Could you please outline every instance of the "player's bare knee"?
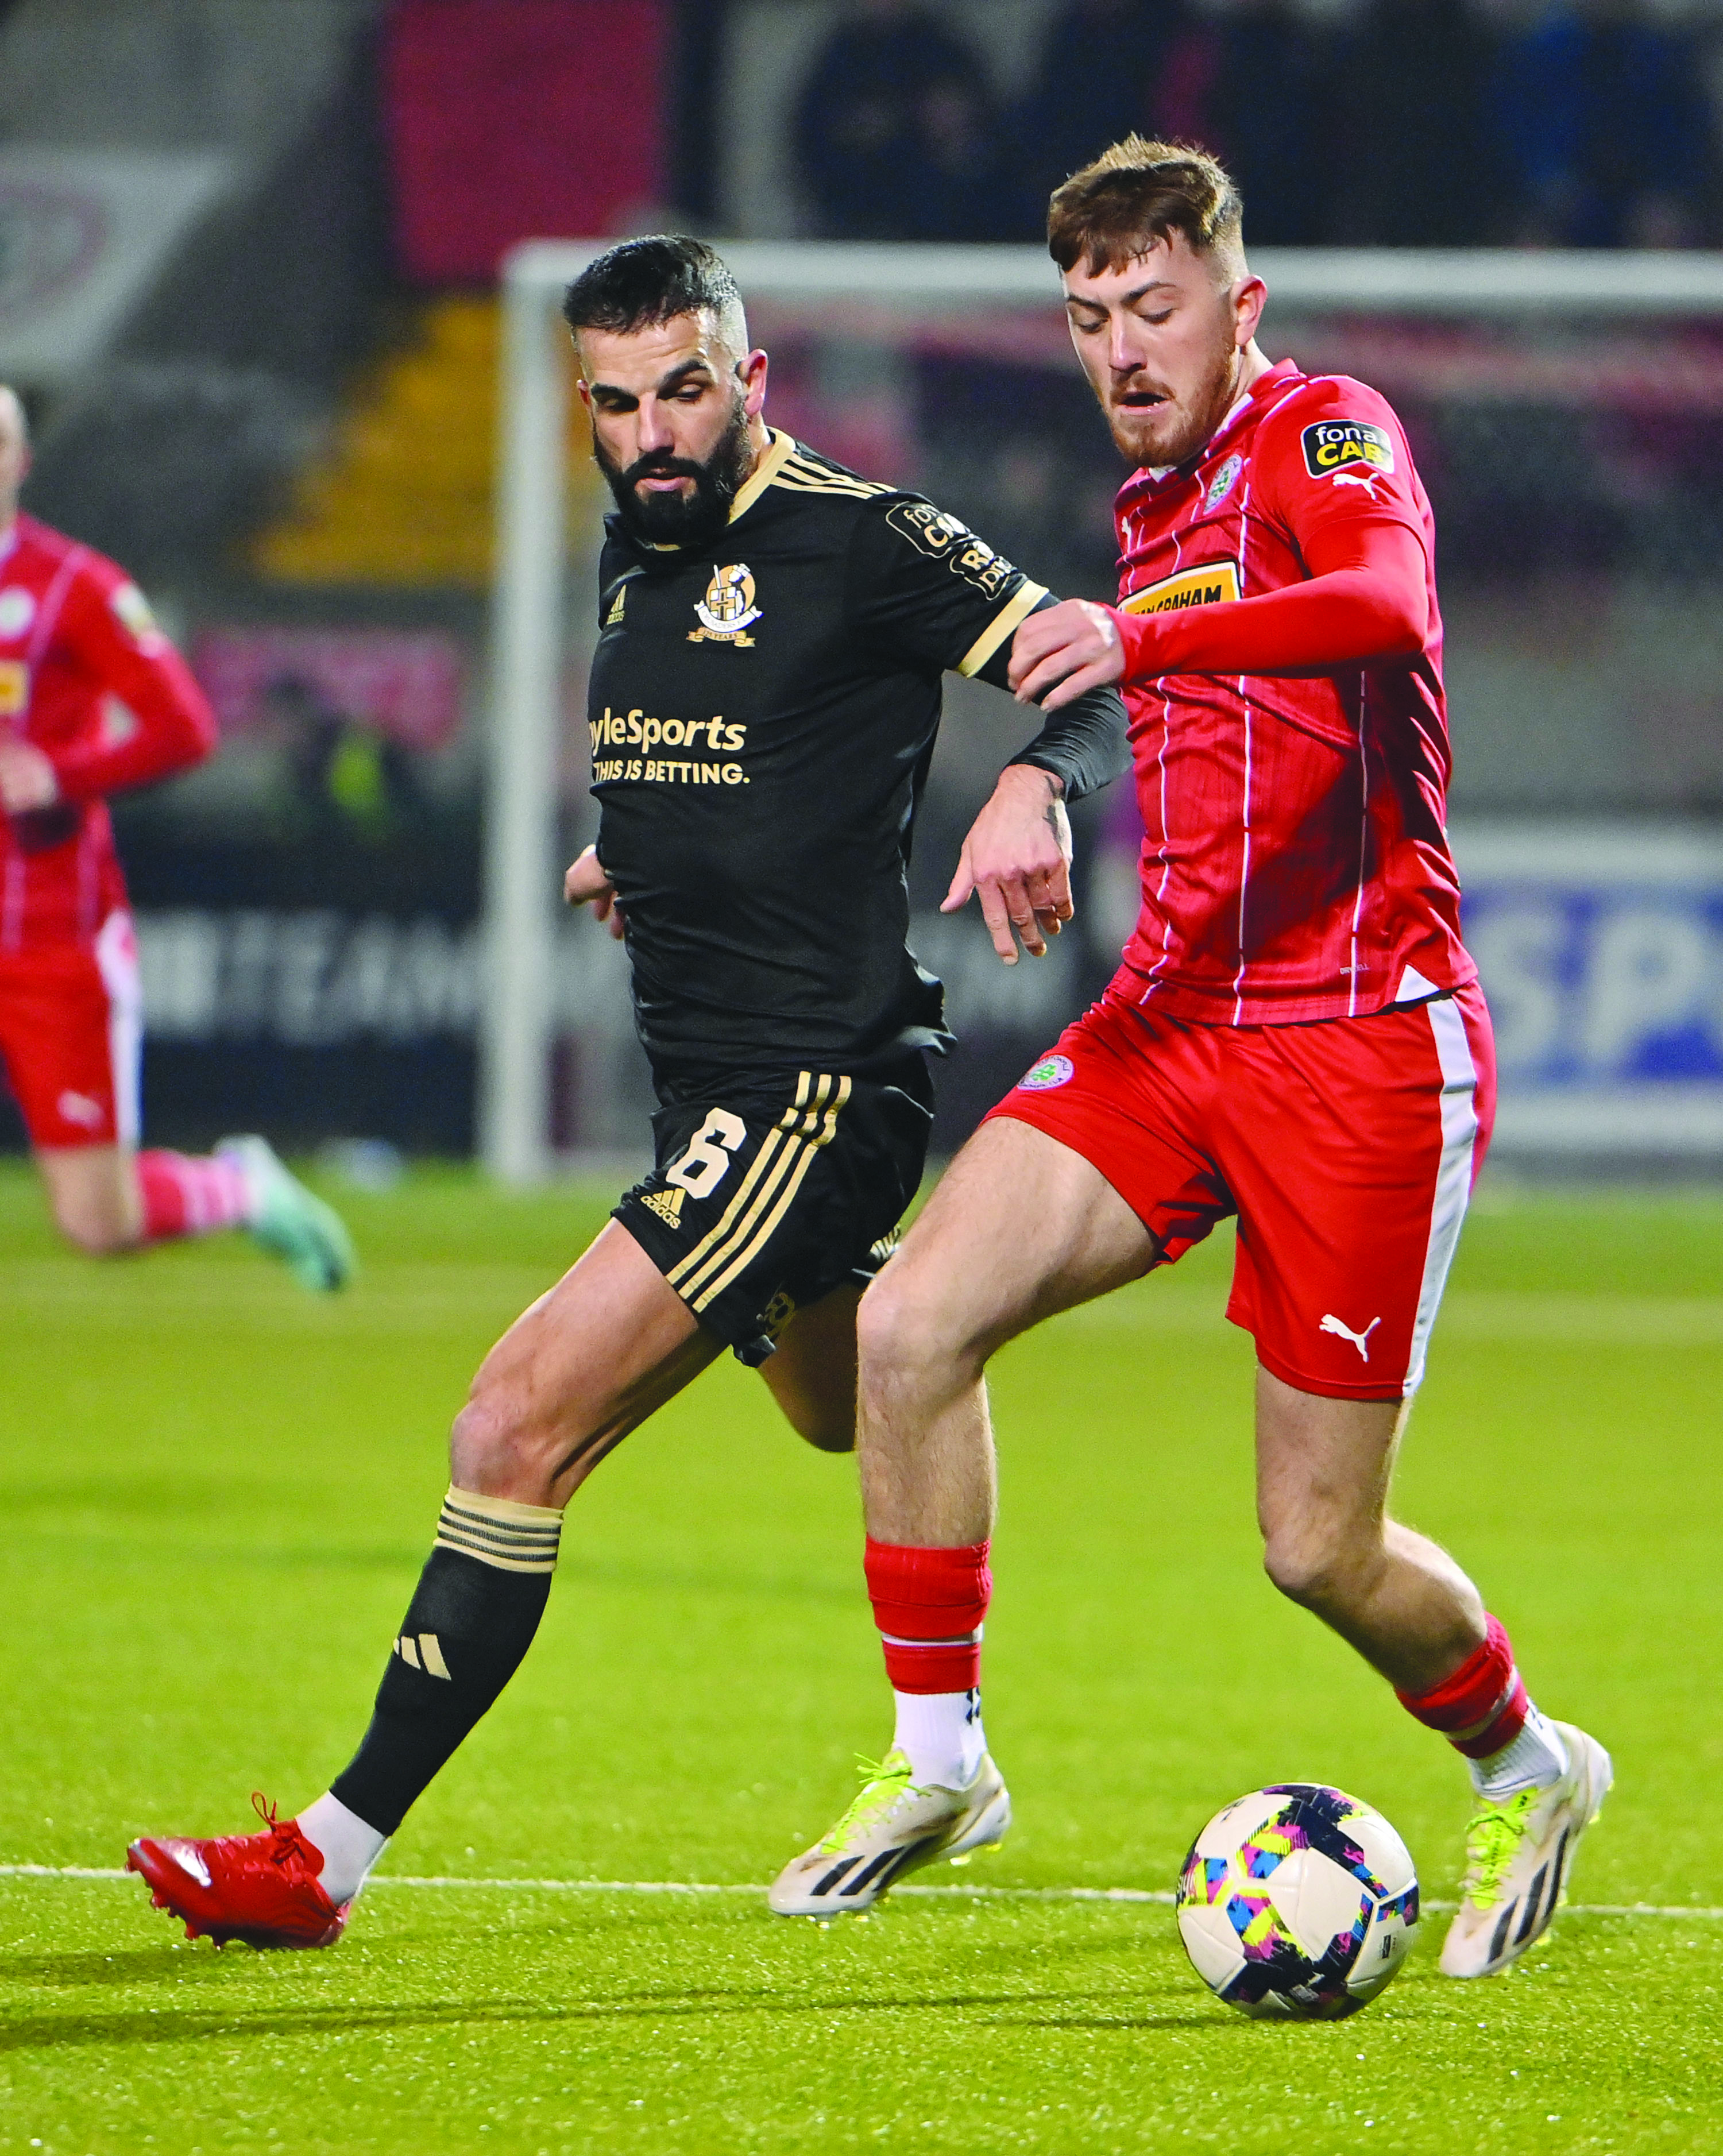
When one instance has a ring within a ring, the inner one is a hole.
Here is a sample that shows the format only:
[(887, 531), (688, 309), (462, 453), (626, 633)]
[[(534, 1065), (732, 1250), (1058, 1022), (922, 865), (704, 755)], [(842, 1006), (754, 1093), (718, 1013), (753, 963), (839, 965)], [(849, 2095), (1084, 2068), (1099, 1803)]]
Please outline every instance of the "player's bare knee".
[(1264, 1538), (1264, 1569), (1276, 1589), (1295, 1604), (1324, 1615), (1344, 1612), (1357, 1599), (1371, 1568), (1371, 1552), (1338, 1523), (1326, 1523), (1270, 1529)]
[(560, 1434), (548, 1430), (532, 1414), (518, 1389), (505, 1380), (490, 1379), (481, 1369), (466, 1403), (456, 1416), (450, 1433), (451, 1476), (458, 1486), (488, 1491), (525, 1470), (551, 1471), (568, 1447)]
[(869, 1288), (857, 1310), (858, 1353), (865, 1382), (902, 1377), (913, 1382), (924, 1374), (944, 1378), (955, 1372), (961, 1382), (968, 1382), (980, 1369), (973, 1343), (939, 1298), (934, 1282), (921, 1280), (912, 1268), (900, 1269), (900, 1260), (887, 1267)]

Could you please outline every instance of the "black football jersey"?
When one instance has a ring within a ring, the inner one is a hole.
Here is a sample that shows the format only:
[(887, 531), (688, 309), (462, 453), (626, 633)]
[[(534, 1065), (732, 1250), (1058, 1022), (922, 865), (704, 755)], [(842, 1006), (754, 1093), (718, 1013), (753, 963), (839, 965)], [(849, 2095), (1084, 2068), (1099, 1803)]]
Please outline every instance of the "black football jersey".
[[(776, 432), (716, 540), (700, 551), (638, 544), (613, 516), (601, 562), (600, 637), (590, 678), (589, 714), (600, 860), (623, 909), (638, 1034), (667, 1097), (715, 1074), (797, 1068), (864, 1073), (911, 1049), (946, 1046), (941, 988), (906, 949), (910, 831), (937, 732), (945, 670), (1003, 680), (1013, 630), (1048, 594), (963, 526), (917, 495), (874, 484)], [(1114, 777), (1123, 764), (1123, 709), (1111, 691), (1060, 712), (1025, 756), (1059, 773), (1071, 796)]]

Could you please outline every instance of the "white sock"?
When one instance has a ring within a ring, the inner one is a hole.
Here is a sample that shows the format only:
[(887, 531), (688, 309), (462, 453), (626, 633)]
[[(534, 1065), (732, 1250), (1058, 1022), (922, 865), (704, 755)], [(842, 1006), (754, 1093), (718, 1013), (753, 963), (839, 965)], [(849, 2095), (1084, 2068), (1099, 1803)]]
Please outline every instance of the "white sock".
[(1566, 1745), (1558, 1730), (1533, 1706), (1529, 1706), (1526, 1720), (1517, 1736), (1502, 1750), (1483, 1759), (1469, 1759), (1468, 1763), (1475, 1792), (1498, 1803), (1526, 1788), (1551, 1786), (1567, 1772), (1569, 1763)]
[(979, 1690), (946, 1693), (918, 1694), (894, 1691), (896, 1717), (893, 1745), (907, 1756), (916, 1784), (961, 1789), (974, 1779), (986, 1749)]
[(369, 1871), (387, 1845), (387, 1840), (331, 1794), (326, 1793), (296, 1816), (303, 1836), (320, 1853), (325, 1861), (319, 1881), (337, 1908), (356, 1897)]

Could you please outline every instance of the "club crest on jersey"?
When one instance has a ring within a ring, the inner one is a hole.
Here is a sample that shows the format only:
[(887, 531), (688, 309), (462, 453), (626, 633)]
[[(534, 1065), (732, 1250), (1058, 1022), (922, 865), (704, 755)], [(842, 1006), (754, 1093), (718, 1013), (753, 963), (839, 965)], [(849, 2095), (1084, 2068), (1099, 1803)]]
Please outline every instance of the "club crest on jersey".
[(1053, 1090), (1068, 1084), (1074, 1075), (1074, 1066), (1071, 1059), (1062, 1054), (1054, 1053), (1044, 1057), (1018, 1082), (1017, 1090), (1033, 1091)]
[(715, 640), (741, 647), (751, 647), (756, 640), (745, 632), (762, 617), (762, 609), (756, 605), (756, 583), (750, 567), (740, 562), (715, 569), (702, 599), (696, 602), (695, 609), (701, 626), (687, 636), (690, 641)]
[(1244, 468), (1244, 460), (1242, 455), (1235, 454), (1228, 458), (1213, 477), (1205, 497), (1205, 511), (1213, 511), (1230, 493)]
[(0, 717), (11, 718), (21, 717), (28, 709), (29, 700), (29, 667), (22, 661), (0, 660)]
[(9, 639), (22, 636), (30, 627), (36, 612), (36, 602), (32, 592), (13, 586), (0, 592), (0, 639)]
[(1392, 442), (1387, 430), (1366, 422), (1336, 420), (1318, 423), (1303, 429), (1301, 443), (1307, 470), (1312, 478), (1331, 477), (1351, 467), (1361, 467), (1392, 475), (1396, 468)]
[(1202, 605), (1237, 601), (1241, 596), (1237, 562), (1229, 558), (1187, 567), (1120, 599), (1120, 610), (1134, 614), (1152, 614)]

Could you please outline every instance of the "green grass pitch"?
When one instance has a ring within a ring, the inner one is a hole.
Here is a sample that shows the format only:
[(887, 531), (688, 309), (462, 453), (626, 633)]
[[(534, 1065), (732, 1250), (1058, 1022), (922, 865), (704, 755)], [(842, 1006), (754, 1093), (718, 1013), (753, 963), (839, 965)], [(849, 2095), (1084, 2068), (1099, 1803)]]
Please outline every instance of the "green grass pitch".
[[(186, 1946), (134, 1881), (0, 1876), (0, 2152), (402, 2151), (1227, 2150), (1237, 2155), (1723, 2149), (1722, 1921), (1590, 1912), (1589, 1905), (1723, 1903), (1720, 1409), (1723, 1391), (1723, 1204), (1699, 1199), (1577, 1200), (1502, 1194), (1474, 1214), (1403, 1465), (1401, 1509), (1455, 1548), (1512, 1630), (1536, 1696), (1610, 1744), (1619, 1786), (1578, 1864), (1573, 1909), (1510, 1978), (1461, 1987), (1435, 1974), (1439, 1918), (1379, 2005), (1332, 2026), (1256, 2025), (1213, 2004), (1187, 1967), (1166, 1907), (999, 1894), (900, 1895), (873, 1919), (825, 1930), (772, 1919), (756, 1896), (374, 1884), (336, 1951), (275, 1957)], [(5, 1707), (0, 1861), (110, 1868), (135, 1832), (241, 1830), (254, 1786), (293, 1810), (323, 1788), (354, 1742), (435, 1519), (447, 1421), (488, 1341), (575, 1254), (603, 1214), (592, 1190), (510, 1199), (451, 1172), (349, 1204), (367, 1270), (346, 1300), (316, 1303), (239, 1243), (99, 1268), (59, 1253), (22, 1170), (0, 1175), (0, 1543)], [(987, 1656), (989, 1731), (1018, 1810), (1007, 1849), (939, 1885), (1167, 1889), (1191, 1834), (1223, 1800), (1269, 1779), (1332, 1779), (1382, 1806), (1412, 1845), (1429, 1897), (1454, 1892), (1466, 1798), (1461, 1770), (1338, 1643), (1275, 1597), (1260, 1574), (1249, 1507), (1249, 1343), (1219, 1319), (1228, 1251), (1220, 1238), (1173, 1273), (1046, 1328), (1001, 1358), (994, 1383), (1004, 1491)], [(758, 1380), (726, 1361), (608, 1463), (572, 1511), (548, 1621), (520, 1676), (388, 1852), (384, 1875), (757, 1887), (833, 1815), (886, 1732), (885, 1689), (863, 1596), (853, 1466), (809, 1453), (777, 1422)]]

